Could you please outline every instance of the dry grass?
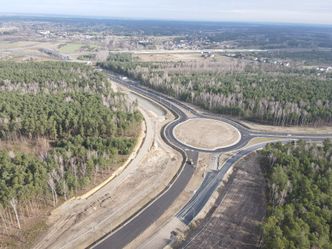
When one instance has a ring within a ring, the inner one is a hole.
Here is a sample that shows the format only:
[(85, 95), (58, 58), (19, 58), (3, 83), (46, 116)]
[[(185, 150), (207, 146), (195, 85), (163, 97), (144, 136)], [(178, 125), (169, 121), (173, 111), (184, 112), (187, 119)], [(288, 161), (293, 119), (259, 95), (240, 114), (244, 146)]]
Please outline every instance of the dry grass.
[(180, 54), (172, 53), (158, 53), (154, 54), (138, 54), (134, 56), (137, 56), (139, 60), (146, 62), (162, 62), (167, 61), (167, 62), (186, 61), (199, 60), (203, 59), (200, 54), (196, 53), (191, 53), (193, 54), (187, 53), (189, 54), (179, 53)]
[(135, 54), (135, 55), (140, 61), (149, 62), (189, 62), (193, 61), (198, 62), (221, 62), (226, 63), (226, 64), (231, 62), (235, 60), (234, 59), (217, 54), (212, 58), (206, 58), (202, 57), (200, 53), (179, 53), (173, 52), (175, 53), (147, 53)]
[[(65, 54), (70, 56), (74, 59), (88, 52), (84, 49), (80, 49), (86, 44), (82, 43), (73, 41), (53, 40), (55, 41), (42, 42), (38, 41), (0, 41), (0, 47), (1, 51), (0, 58), (3, 59), (12, 59), (18, 61), (34, 60), (34, 61), (57, 60), (59, 59), (47, 55), (39, 51), (41, 49), (48, 49), (57, 51)], [(96, 44), (89, 44), (91, 49), (100, 48), (100, 46)]]
[(332, 126), (313, 127), (309, 127), (303, 126), (304, 127), (299, 126), (293, 127), (286, 127), (267, 125), (263, 125), (255, 123), (244, 121), (241, 122), (251, 129), (259, 131), (277, 132), (284, 133), (288, 133), (286, 132), (293, 133), (300, 133), (315, 134), (319, 134), (323, 133), (332, 134)]
[(38, 157), (38, 156), (46, 154), (50, 149), (51, 147), (49, 142), (50, 141), (45, 138), (39, 138), (34, 140), (30, 139), (25, 139), (2, 141), (0, 139), (0, 146), (1, 150), (7, 151), (12, 153), (19, 152), (21, 153), (34, 155)]

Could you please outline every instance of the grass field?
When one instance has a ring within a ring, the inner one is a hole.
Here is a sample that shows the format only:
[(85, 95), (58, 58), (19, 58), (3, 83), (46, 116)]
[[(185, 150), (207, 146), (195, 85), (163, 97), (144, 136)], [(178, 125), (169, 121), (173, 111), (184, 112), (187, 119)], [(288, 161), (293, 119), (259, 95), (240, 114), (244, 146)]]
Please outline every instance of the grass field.
[(90, 44), (75, 42), (70, 42), (65, 44), (60, 44), (58, 47), (59, 51), (63, 53), (68, 53), (68, 54), (72, 53), (83, 52), (91, 52), (101, 47), (95, 44)]
[(59, 51), (62, 53), (70, 54), (72, 53), (79, 52), (79, 51), (84, 44), (80, 43), (68, 43), (62, 46), (59, 46)]

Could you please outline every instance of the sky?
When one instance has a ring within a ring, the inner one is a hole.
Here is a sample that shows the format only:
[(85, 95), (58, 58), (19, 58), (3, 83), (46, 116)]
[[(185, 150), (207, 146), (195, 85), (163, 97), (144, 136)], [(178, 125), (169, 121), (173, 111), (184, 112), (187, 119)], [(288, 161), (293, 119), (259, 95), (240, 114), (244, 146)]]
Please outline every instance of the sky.
[(142, 19), (189, 20), (206, 21), (272, 22), (283, 23), (301, 23), (324, 24), (332, 24), (332, 0), (0, 0), (0, 14), (11, 14), (15, 13), (19, 14), (64, 15), (70, 15), (117, 18)]

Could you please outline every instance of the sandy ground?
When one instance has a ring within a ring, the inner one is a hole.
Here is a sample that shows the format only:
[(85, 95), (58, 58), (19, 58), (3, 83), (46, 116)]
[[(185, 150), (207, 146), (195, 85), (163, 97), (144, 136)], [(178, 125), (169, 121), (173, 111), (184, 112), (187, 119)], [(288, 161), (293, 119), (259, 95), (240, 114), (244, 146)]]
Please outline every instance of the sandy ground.
[(213, 149), (217, 148), (226, 147), (231, 145), (237, 142), (240, 138), (240, 134), (237, 129), (227, 123), (215, 120), (197, 118), (195, 119), (191, 119), (177, 126), (174, 131), (175, 136), (184, 143), (194, 147), (209, 149)]
[(46, 234), (40, 240), (34, 248), (84, 248), (123, 222), (153, 198), (168, 184), (180, 167), (182, 159), (180, 154), (176, 152), (165, 144), (160, 137), (160, 129), (165, 123), (174, 118), (160, 109), (146, 101), (139, 99), (139, 106), (145, 119), (147, 128), (145, 140), (136, 157), (120, 175), (94, 194), (86, 199), (77, 199), (65, 203), (53, 212), (48, 221), (50, 227)]
[(244, 121), (240, 122), (247, 126), (251, 129), (258, 131), (276, 132), (287, 133), (287, 132), (292, 133), (300, 133), (315, 134), (319, 134), (323, 133), (332, 134), (332, 126), (312, 127), (308, 127), (302, 126), (304, 127), (299, 126), (289, 127), (273, 126), (269, 125), (263, 125), (255, 123)]
[(260, 225), (265, 215), (266, 210), (265, 195), (265, 181), (259, 165), (257, 157), (250, 157), (249, 159), (241, 161), (235, 166), (233, 175), (227, 185), (227, 192), (221, 194), (221, 198), (217, 207), (210, 218), (202, 222), (200, 226), (190, 235), (186, 243), (178, 248), (205, 249), (213, 249), (217, 248), (228, 249), (251, 249), (258, 248), (261, 234)]

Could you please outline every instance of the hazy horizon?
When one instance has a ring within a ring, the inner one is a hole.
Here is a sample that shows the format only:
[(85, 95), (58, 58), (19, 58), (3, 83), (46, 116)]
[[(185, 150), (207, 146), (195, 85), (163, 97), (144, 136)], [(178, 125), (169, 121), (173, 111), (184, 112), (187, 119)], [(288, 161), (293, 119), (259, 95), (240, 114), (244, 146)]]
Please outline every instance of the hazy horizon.
[(277, 3), (270, 0), (265, 1), (259, 0), (240, 0), (235, 3), (231, 3), (221, 0), (207, 0), (204, 2), (200, 0), (184, 0), (180, 1), (170, 0), (157, 0), (153, 1), (149, 0), (143, 0), (136, 2), (129, 0), (123, 0), (120, 2), (101, 0), (90, 1), (86, 0), (60, 0), (56, 1), (52, 0), (31, 0), (28, 2), (20, 0), (13, 0), (9, 2), (0, 0), (1, 8), (0, 15), (5, 16), (9, 15), (40, 16), (62, 16), (123, 19), (136, 20), (134, 19), (147, 20), (200, 21), (223, 22), (256, 22), (279, 23), (320, 24), (332, 25), (332, 3), (325, 1), (293, 0), (292, 2), (284, 0), (279, 0)]

